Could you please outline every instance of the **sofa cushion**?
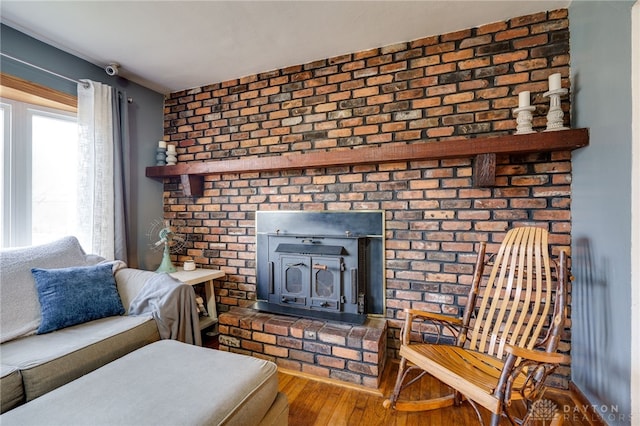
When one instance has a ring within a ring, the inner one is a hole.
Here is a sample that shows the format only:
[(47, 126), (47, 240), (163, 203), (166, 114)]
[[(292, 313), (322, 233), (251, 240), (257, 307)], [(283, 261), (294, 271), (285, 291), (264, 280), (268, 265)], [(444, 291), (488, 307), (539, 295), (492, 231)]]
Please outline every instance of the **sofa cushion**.
[(0, 250), (0, 292), (2, 296), (0, 300), (0, 343), (22, 336), (35, 333), (40, 323), (40, 307), (33, 277), (31, 272), (31, 268), (60, 268), (74, 266), (87, 266), (95, 263), (101, 259), (93, 257), (88, 258), (75, 237), (66, 237), (51, 243), (35, 246)]
[(123, 268), (114, 273), (119, 294), (127, 315), (131, 302), (145, 285), (147, 281), (156, 275), (155, 272), (131, 268)]
[(36, 268), (32, 269), (41, 308), (42, 320), (37, 332), (41, 334), (78, 324), (110, 316), (122, 315), (125, 311), (117, 290), (111, 263), (106, 263), (93, 266), (74, 267), (55, 269), (44, 269)]
[(0, 413), (7, 411), (21, 404), (24, 400), (24, 393), (22, 383), (22, 378), (19, 369), (12, 366), (0, 365)]
[(138, 350), (33, 401), (2, 415), (2, 425), (47, 424), (86, 424), (88, 419), (95, 425), (158, 425), (199, 424), (232, 426), (237, 425), (259, 425), (278, 396), (278, 378), (276, 365), (270, 361), (186, 344), (170, 340), (161, 340)]
[(130, 317), (126, 316), (116, 316), (93, 321), (66, 328), (46, 334), (28, 336), (2, 344), (2, 364), (21, 369), (26, 401), (29, 401), (96, 369), (143, 346), (156, 341), (160, 338), (156, 324), (151, 316)]

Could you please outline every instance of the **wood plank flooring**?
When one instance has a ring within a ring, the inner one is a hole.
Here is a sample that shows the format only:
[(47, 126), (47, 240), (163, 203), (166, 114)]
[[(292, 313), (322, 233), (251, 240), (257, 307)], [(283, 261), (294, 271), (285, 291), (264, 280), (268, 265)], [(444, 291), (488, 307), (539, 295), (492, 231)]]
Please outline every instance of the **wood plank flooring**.
[[(386, 397), (379, 396), (369, 392), (342, 386), (284, 372), (279, 373), (279, 390), (287, 395), (290, 407), (289, 418), (289, 426), (328, 426), (385, 425), (410, 426), (475, 425), (479, 424), (476, 414), (469, 404), (465, 403), (458, 407), (449, 407), (442, 409), (419, 413), (399, 412), (383, 408), (382, 403), (393, 387), (397, 370), (397, 362), (389, 362), (384, 372), (381, 390)], [(569, 392), (552, 390), (546, 393), (546, 398), (552, 400), (564, 414), (563, 425), (598, 425), (582, 412), (573, 412), (578, 403), (573, 400)], [(418, 383), (414, 384), (413, 394), (427, 396), (447, 393), (446, 387), (434, 379), (425, 377)], [(487, 425), (490, 421), (490, 412), (482, 410), (483, 419)], [(504, 420), (500, 424), (509, 425), (508, 421)]]
[[(316, 379), (279, 371), (279, 390), (287, 395), (289, 403), (289, 426), (438, 426), (479, 425), (478, 419), (470, 405), (465, 403), (458, 407), (449, 407), (437, 410), (417, 413), (401, 412), (384, 409), (382, 404), (393, 388), (397, 372), (398, 362), (389, 361), (384, 372), (380, 392), (383, 396), (370, 391), (365, 391)], [(552, 400), (563, 414), (563, 426), (599, 426), (603, 424), (592, 414), (583, 412), (580, 408), (584, 402), (567, 391), (560, 391), (552, 389), (545, 394), (546, 399)], [(424, 398), (448, 393), (447, 387), (431, 377), (424, 377), (420, 382), (413, 385), (412, 397), (420, 396)], [(203, 346), (218, 349), (217, 336), (209, 336), (203, 333)], [(490, 423), (490, 414), (487, 410), (481, 409), (485, 425)], [(510, 424), (503, 418), (500, 426)], [(541, 420), (537, 424), (546, 426)]]

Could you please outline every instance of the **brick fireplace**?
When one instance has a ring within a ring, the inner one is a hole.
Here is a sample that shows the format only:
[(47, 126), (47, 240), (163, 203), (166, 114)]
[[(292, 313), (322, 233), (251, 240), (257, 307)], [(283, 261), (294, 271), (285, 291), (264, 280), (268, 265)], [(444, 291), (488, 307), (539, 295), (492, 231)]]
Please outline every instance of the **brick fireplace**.
[[(571, 246), (571, 150), (512, 155), (498, 154), (495, 160), (495, 184), (483, 188), (473, 184), (473, 157), (396, 161), (296, 169), (206, 174), (202, 183), (202, 196), (190, 197), (183, 194), (185, 181), (178, 178), (165, 179), (164, 217), (189, 236), (187, 249), (175, 257), (178, 262), (189, 256), (201, 266), (225, 270), (227, 279), (215, 283), (219, 310), (232, 338), (222, 345), (231, 350), (240, 348), (249, 333), (259, 336), (246, 345), (267, 347), (270, 352), (299, 351), (288, 345), (326, 344), (304, 337), (305, 325), (288, 324), (287, 335), (256, 330), (280, 319), (239, 315), (257, 300), (255, 212), (284, 210), (319, 211), (381, 210), (385, 220), (385, 265), (384, 348), (388, 357), (397, 357), (403, 308), (410, 307), (448, 314), (458, 314), (465, 301), (478, 242), (487, 241), (489, 251), (496, 249), (508, 228), (522, 224), (541, 226), (550, 230), (553, 255)], [(547, 90), (547, 76), (558, 71), (563, 76), (563, 87), (569, 87), (569, 33), (566, 9), (520, 17), (479, 27), (296, 65), (167, 95), (165, 103), (165, 141), (177, 144), (179, 163), (233, 160), (304, 153), (351, 151), (359, 148), (390, 147), (433, 140), (444, 145), (452, 139), (469, 138), (514, 133), (516, 123), (511, 109), (517, 107), (519, 91), (531, 90), (535, 131), (544, 130), (548, 100), (541, 95)], [(337, 331), (338, 353), (351, 353), (348, 337), (352, 331)], [(567, 386), (569, 367), (560, 368), (554, 379), (558, 386)], [(323, 361), (345, 366), (344, 375), (350, 374), (348, 358)], [(340, 375), (316, 365), (303, 368), (325, 375)], [(569, 125), (570, 96), (561, 102)], [(569, 352), (570, 344), (568, 329), (560, 350)], [(277, 354), (262, 352), (262, 356), (278, 358)], [(292, 367), (290, 358), (280, 364)], [(250, 324), (251, 332), (239, 324)]]

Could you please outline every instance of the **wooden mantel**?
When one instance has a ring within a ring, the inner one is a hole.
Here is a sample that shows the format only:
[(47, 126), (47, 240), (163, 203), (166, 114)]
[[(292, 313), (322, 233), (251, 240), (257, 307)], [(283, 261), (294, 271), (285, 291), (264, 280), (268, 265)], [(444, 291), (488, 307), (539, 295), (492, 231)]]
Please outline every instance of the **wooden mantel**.
[(574, 150), (588, 145), (589, 139), (588, 129), (571, 129), (560, 131), (542, 132), (520, 135), (493, 136), (410, 143), (401, 145), (364, 146), (351, 149), (337, 149), (330, 151), (315, 151), (307, 153), (297, 153), (260, 157), (251, 157), (229, 160), (214, 160), (203, 162), (189, 162), (166, 166), (154, 166), (146, 168), (146, 176), (151, 178), (180, 177), (185, 195), (197, 197), (203, 194), (204, 175), (240, 173), (345, 166), (406, 161), (434, 160), (452, 158), (475, 157), (474, 181), (477, 186), (492, 186), (495, 179), (495, 154), (522, 154), (539, 152), (562, 151)]

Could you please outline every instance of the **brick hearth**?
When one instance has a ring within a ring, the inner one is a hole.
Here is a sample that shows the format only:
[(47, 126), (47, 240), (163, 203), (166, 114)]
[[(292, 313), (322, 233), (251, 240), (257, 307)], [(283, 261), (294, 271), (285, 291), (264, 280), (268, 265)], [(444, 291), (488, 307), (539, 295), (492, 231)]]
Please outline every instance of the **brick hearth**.
[(234, 308), (219, 316), (220, 350), (255, 356), (273, 361), (283, 369), (336, 380), (375, 389), (379, 388), (382, 375), (386, 361), (386, 339), (387, 325), (384, 319), (369, 319), (361, 326), (263, 313), (247, 308)]

